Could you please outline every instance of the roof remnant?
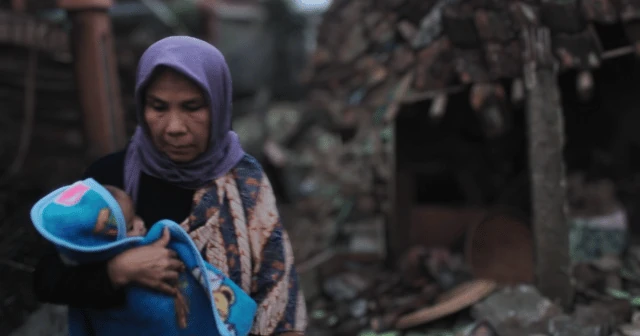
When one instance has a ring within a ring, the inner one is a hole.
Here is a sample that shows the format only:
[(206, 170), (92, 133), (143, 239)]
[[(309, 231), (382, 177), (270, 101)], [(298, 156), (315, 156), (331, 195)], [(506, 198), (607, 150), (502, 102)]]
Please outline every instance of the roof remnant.
[[(318, 48), (312, 60), (310, 83), (313, 89), (326, 91), (333, 99), (343, 102), (343, 111), (350, 105), (368, 104), (373, 111), (379, 107), (370, 105), (384, 100), (384, 98), (371, 99), (371, 95), (390, 96), (406, 73), (412, 73), (413, 81), (407, 95), (417, 92), (446, 89), (458, 85), (492, 82), (502, 79), (518, 79), (522, 77), (523, 61), (520, 35), (523, 28), (532, 25), (543, 25), (551, 30), (553, 41), (553, 52), (562, 70), (573, 69), (584, 71), (599, 67), (602, 59), (613, 51), (604, 50), (593, 25), (621, 23), (626, 27), (626, 35), (631, 41), (640, 40), (640, 29), (636, 28), (640, 17), (640, 3), (630, 0), (615, 1), (611, 0), (514, 0), (504, 1), (482, 0), (444, 0), (434, 1), (398, 0), (390, 2), (380, 2), (336, 0), (326, 13), (319, 29)], [(366, 97), (362, 102), (355, 103), (348, 98), (357, 93)], [(377, 75), (375, 81), (366, 79), (373, 73)]]

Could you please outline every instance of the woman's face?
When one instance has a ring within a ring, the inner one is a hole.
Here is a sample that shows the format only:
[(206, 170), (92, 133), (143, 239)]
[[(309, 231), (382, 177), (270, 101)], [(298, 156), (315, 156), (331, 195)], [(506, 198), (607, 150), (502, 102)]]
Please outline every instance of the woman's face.
[(174, 162), (188, 162), (193, 160), (207, 149), (211, 124), (209, 106), (199, 87), (187, 78), (175, 71), (165, 70), (155, 78), (146, 91), (144, 114), (144, 118), (150, 132), (153, 142), (157, 149), (164, 153)]

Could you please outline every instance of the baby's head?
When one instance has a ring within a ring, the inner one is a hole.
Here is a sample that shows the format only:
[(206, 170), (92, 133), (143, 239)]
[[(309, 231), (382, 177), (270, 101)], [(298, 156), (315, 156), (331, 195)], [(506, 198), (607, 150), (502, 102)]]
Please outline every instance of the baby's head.
[(66, 262), (72, 264), (80, 264), (108, 259), (118, 253), (123, 248), (134, 246), (140, 242), (146, 231), (143, 221), (135, 215), (134, 203), (128, 195), (119, 188), (101, 185), (93, 179), (89, 178), (58, 189), (50, 193), (38, 201), (31, 210), (31, 217), (35, 227), (46, 239), (54, 243)]
[[(131, 237), (134, 236), (144, 236), (146, 233), (146, 228), (143, 220), (135, 214), (135, 207), (132, 198), (123, 190), (110, 185), (103, 185), (104, 188), (112, 195), (119, 205), (124, 216), (127, 230), (127, 236)], [(109, 220), (108, 215), (103, 216), (101, 212), (97, 221), (96, 228), (102, 227), (106, 226), (106, 222)]]

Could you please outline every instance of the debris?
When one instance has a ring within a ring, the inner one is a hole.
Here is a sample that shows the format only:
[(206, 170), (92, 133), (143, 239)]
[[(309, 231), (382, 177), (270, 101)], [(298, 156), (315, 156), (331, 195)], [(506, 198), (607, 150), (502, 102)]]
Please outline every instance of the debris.
[[(486, 296), (496, 288), (495, 282), (488, 280), (471, 280), (464, 265), (462, 255), (453, 254), (445, 249), (415, 247), (408, 252), (408, 261), (402, 267), (402, 274), (383, 269), (374, 262), (357, 261), (357, 255), (332, 259), (319, 268), (319, 280), (322, 284), (324, 295), (316, 297), (309, 302), (312, 328), (325, 330), (332, 335), (358, 335), (366, 334), (377, 335), (409, 329), (413, 332), (419, 332), (423, 324), (427, 331), (430, 322), (435, 322), (459, 312)], [(469, 320), (464, 320), (443, 328), (447, 330), (456, 330), (469, 325)]]
[(570, 316), (565, 315), (561, 315), (552, 318), (549, 322), (548, 331), (551, 335), (556, 336), (592, 336), (609, 335), (603, 331), (602, 326), (594, 325), (584, 326), (576, 323)]
[(619, 256), (627, 246), (627, 231), (628, 221), (626, 212), (615, 196), (613, 183), (607, 180), (585, 183), (583, 175), (577, 174), (570, 177), (568, 183), (569, 219), (571, 227), (570, 238), (570, 249), (573, 262), (592, 261), (608, 255), (613, 256)]
[(264, 152), (265, 137), (263, 123), (264, 123), (263, 118), (260, 113), (248, 113), (234, 118), (233, 126), (239, 137), (242, 146), (245, 151), (256, 158), (261, 159)]
[(331, 298), (336, 301), (345, 300), (353, 300), (368, 287), (367, 281), (357, 274), (353, 273), (344, 273), (327, 280), (324, 285), (324, 289)]
[(587, 101), (593, 96), (594, 82), (593, 75), (588, 71), (582, 71), (578, 75), (576, 87), (577, 87), (577, 91), (583, 101)]
[(509, 284), (532, 283), (534, 278), (533, 249), (533, 239), (530, 229), (515, 216), (501, 213), (490, 215), (470, 228), (467, 234), (466, 243), (466, 259), (470, 266), (474, 277), (494, 280), (502, 284)]
[(440, 93), (436, 95), (429, 111), (429, 116), (433, 118), (434, 119), (441, 119), (444, 114), (446, 110), (448, 97), (446, 93)]
[[(423, 121), (435, 124), (444, 121), (459, 102), (452, 95), (466, 96), (485, 138), (503, 137), (513, 125), (513, 106), (520, 108), (527, 99), (523, 52), (520, 36), (524, 27), (545, 25), (549, 28), (547, 57), (559, 63), (560, 70), (577, 69), (577, 93), (586, 100), (594, 91), (592, 70), (600, 66), (603, 51), (591, 21), (611, 23), (638, 18), (637, 4), (626, 0), (621, 7), (609, 0), (557, 1), (438, 1), (394, 0), (379, 2), (336, 0), (325, 14), (318, 31), (318, 47), (313, 56), (307, 78), (309, 97), (305, 104), (273, 107), (265, 117), (267, 128), (263, 147), (267, 159), (281, 170), (301, 227), (297, 257), (300, 262), (332, 247), (380, 258), (385, 256), (384, 218), (394, 215), (392, 184), (404, 178), (395, 156), (402, 146), (398, 131), (404, 105), (419, 105), (415, 112), (432, 117)], [(631, 317), (632, 308), (640, 306), (640, 248), (627, 247), (627, 211), (617, 202), (611, 181), (590, 182), (569, 176), (569, 216), (572, 270), (560, 270), (572, 276), (577, 292), (574, 306), (565, 311), (528, 284), (534, 282), (533, 241), (527, 219), (509, 214), (479, 210), (439, 208), (424, 204), (411, 208), (399, 225), (410, 225), (412, 235), (402, 242), (409, 251), (398, 259), (396, 270), (345, 260), (330, 260), (329, 271), (318, 272), (321, 294), (310, 298), (311, 323), (331, 335), (466, 336), (554, 336), (632, 334), (638, 327)], [(435, 161), (420, 167), (421, 171), (450, 170), (452, 166), (465, 166), (464, 171), (450, 173), (464, 185), (462, 192), (470, 204), (491, 204), (476, 181), (501, 189), (506, 185), (486, 181), (505, 179), (501, 161), (478, 173), (471, 173), (487, 158), (470, 149), (463, 162)], [(480, 289), (475, 300), (454, 305), (462, 296), (440, 294), (475, 285), (489, 293), (500, 285), (506, 285), (484, 299)], [(461, 147), (438, 144), (439, 151), (423, 148), (425, 155), (437, 157)], [(461, 240), (465, 242), (463, 251), (452, 251), (450, 247)], [(552, 266), (547, 274), (559, 274)], [(634, 21), (622, 23), (628, 28)]]
[(606, 255), (589, 263), (599, 270), (603, 272), (613, 272), (618, 271), (622, 268), (622, 264), (620, 260), (615, 256), (610, 255)]
[(618, 329), (619, 332), (624, 336), (640, 336), (640, 325), (634, 324), (624, 324), (626, 325), (621, 325)]
[(537, 289), (528, 285), (521, 285), (514, 287), (509, 287), (497, 292), (481, 302), (475, 305), (472, 309), (472, 314), (475, 319), (486, 321), (496, 328), (496, 330), (500, 336), (511, 336), (526, 335), (529, 333), (547, 333), (547, 322), (552, 318), (562, 314), (562, 309), (547, 299), (541, 296)]
[[(395, 0), (386, 2), (334, 1), (325, 14), (318, 28), (317, 48), (311, 58), (305, 83), (309, 91), (307, 102), (312, 108), (299, 108), (297, 115), (311, 116), (315, 121), (312, 126), (293, 126), (301, 130), (294, 141), (266, 145), (267, 158), (282, 169), (295, 203), (316, 206), (322, 209), (323, 222), (341, 222), (334, 226), (333, 238), (346, 237), (354, 221), (377, 223), (378, 219), (392, 216), (395, 207), (390, 190), (397, 179), (394, 163), (398, 136), (394, 125), (403, 106), (415, 103), (430, 102), (422, 107), (434, 123), (442, 121), (457, 102), (451, 96), (471, 88), (469, 103), (475, 107), (477, 118), (473, 118), (488, 139), (507, 136), (515, 121), (513, 109), (525, 102), (523, 44), (520, 38), (523, 28), (543, 24), (549, 28), (553, 47), (549, 49), (550, 59), (560, 61), (563, 70), (572, 68), (582, 72), (577, 84), (584, 95), (592, 90), (589, 72), (600, 66), (602, 44), (590, 21), (617, 21), (619, 12), (636, 13), (636, 4), (629, 4), (620, 9), (608, 0), (579, 2), (473, 1), (444, 0), (421, 2), (414, 0)], [(506, 174), (500, 173), (494, 164), (487, 169), (498, 176), (494, 180), (505, 179)], [(280, 126), (272, 123), (267, 134), (279, 134)], [(494, 181), (482, 171), (482, 179)], [(318, 218), (320, 214), (302, 214), (306, 216)], [(351, 207), (351, 203), (367, 206)], [(487, 204), (474, 200), (473, 204)], [(269, 111), (275, 115), (283, 112)]]
[(498, 336), (498, 334), (494, 328), (488, 322), (484, 321), (480, 321), (472, 325), (457, 333), (456, 336)]
[(607, 332), (616, 326), (624, 323), (630, 320), (631, 317), (632, 307), (627, 301), (621, 300), (610, 300), (612, 301), (598, 302), (593, 302), (589, 304), (579, 304), (574, 308), (573, 317), (576, 322), (585, 325), (598, 325), (603, 327)]
[(429, 322), (460, 310), (480, 300), (493, 291), (496, 287), (495, 282), (486, 280), (476, 280), (471, 282), (463, 284), (444, 294), (437, 300), (434, 306), (422, 309), (407, 315), (401, 316), (395, 326), (400, 329), (406, 329)]

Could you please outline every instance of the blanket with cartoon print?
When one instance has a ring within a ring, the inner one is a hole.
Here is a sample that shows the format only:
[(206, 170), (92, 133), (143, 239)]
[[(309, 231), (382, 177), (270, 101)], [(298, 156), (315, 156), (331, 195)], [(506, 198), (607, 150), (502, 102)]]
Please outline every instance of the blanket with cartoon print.
[[(180, 294), (175, 298), (143, 287), (132, 286), (127, 289), (127, 304), (124, 308), (101, 310), (69, 308), (69, 332), (71, 336), (142, 335), (178, 335), (245, 336), (249, 334), (257, 307), (255, 301), (220, 271), (205, 261), (187, 233), (176, 222), (164, 220), (153, 225), (145, 237), (126, 237), (123, 217), (117, 203), (104, 188), (91, 178), (59, 189), (40, 200), (32, 209), (32, 220), (39, 233), (55, 244), (66, 261), (72, 263), (80, 263), (106, 259), (128, 248), (152, 243), (160, 239), (165, 228), (169, 229), (171, 239), (168, 247), (176, 251), (188, 271), (181, 274), (178, 285)], [(95, 217), (104, 208), (110, 209), (111, 217), (109, 222), (117, 232), (116, 237), (86, 238), (77, 232), (89, 232), (88, 227), (95, 226)], [(64, 220), (73, 213), (73, 220)], [(84, 231), (82, 225), (88, 226)]]

